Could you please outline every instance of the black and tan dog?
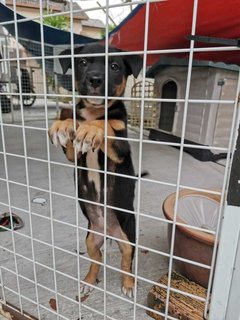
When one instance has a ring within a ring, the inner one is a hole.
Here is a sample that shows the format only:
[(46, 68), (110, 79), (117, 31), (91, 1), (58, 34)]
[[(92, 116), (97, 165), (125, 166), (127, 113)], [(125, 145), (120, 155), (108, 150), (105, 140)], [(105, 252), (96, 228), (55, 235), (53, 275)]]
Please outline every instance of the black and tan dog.
[[(89, 54), (105, 53), (105, 47), (99, 44), (91, 44), (83, 47), (75, 48), (75, 54), (87, 55), (83, 57), (75, 57), (75, 69), (76, 87), (79, 94), (87, 97), (82, 98), (76, 107), (76, 133), (74, 130), (73, 118), (55, 121), (49, 130), (50, 138), (55, 145), (62, 145), (69, 161), (74, 161), (74, 146), (78, 158), (77, 165), (88, 169), (78, 169), (78, 197), (87, 201), (79, 201), (82, 211), (88, 220), (90, 230), (97, 233), (88, 232), (86, 239), (87, 250), (91, 259), (101, 263), (102, 257), (100, 249), (104, 240), (104, 208), (99, 204), (104, 204), (104, 174), (93, 170), (104, 170), (105, 150), (107, 150), (107, 170), (114, 173), (135, 176), (129, 143), (125, 140), (119, 140), (115, 137), (127, 138), (127, 114), (123, 101), (114, 99), (114, 97), (121, 97), (124, 93), (127, 77), (132, 74), (137, 77), (142, 67), (142, 60), (139, 56), (133, 55), (117, 56), (118, 50), (109, 46), (109, 52), (116, 52), (116, 56), (109, 56), (108, 63), (108, 92), (107, 131), (108, 137), (113, 135), (114, 139), (108, 139), (106, 149), (104, 136), (105, 118), (105, 56), (96, 56), (90, 57)], [(134, 254), (134, 249), (135, 237), (135, 218), (134, 214), (124, 212), (120, 209), (133, 210), (135, 180), (130, 178), (107, 174), (107, 205), (112, 208), (107, 208), (106, 225), (107, 235), (128, 242), (118, 242), (119, 247), (122, 254), (121, 269), (126, 272), (131, 273), (132, 269), (132, 261)], [(134, 277), (123, 273), (122, 278), (122, 292), (129, 297), (133, 297)], [(92, 262), (89, 271), (84, 280), (87, 284), (95, 284), (100, 267), (98, 263)], [(61, 57), (60, 61), (64, 74), (71, 66), (71, 59)], [(85, 283), (82, 287), (82, 293), (86, 294), (93, 288)], [(61, 55), (69, 55), (71, 50), (65, 50)]]

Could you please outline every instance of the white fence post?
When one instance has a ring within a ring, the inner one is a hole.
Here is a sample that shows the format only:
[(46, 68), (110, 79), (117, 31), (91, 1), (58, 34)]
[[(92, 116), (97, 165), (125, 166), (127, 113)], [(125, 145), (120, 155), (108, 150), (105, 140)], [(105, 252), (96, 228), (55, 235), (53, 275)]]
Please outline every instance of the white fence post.
[[(239, 248), (240, 224), (240, 172), (239, 168), (240, 150), (240, 134), (238, 134), (238, 137), (232, 163), (227, 200), (227, 204), (224, 213), (220, 240), (215, 275), (210, 313), (210, 320), (227, 320), (227, 310), (228, 310), (228, 319), (239, 319), (240, 308), (234, 304), (234, 299), (236, 295), (239, 297), (239, 281), (237, 288), (233, 279), (237, 280), (240, 276), (239, 269), (235, 266), (239, 259), (236, 259)], [(229, 315), (234, 313), (234, 318), (229, 318), (229, 316)], [(231, 301), (231, 305), (227, 306), (229, 301)], [(238, 131), (240, 132), (240, 126)], [(233, 305), (235, 309), (232, 309)], [(236, 313), (238, 309), (238, 315)]]

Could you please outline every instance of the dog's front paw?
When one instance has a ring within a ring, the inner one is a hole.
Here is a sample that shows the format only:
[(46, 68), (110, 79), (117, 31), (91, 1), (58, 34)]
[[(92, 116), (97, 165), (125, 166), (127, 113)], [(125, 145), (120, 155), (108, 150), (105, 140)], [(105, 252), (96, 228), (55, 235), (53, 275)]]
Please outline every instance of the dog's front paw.
[(85, 124), (81, 124), (77, 130), (75, 137), (74, 144), (77, 153), (82, 152), (82, 155), (90, 150), (93, 150), (98, 149), (101, 145), (103, 141), (104, 137), (104, 131), (103, 129), (93, 125)]
[(48, 132), (51, 142), (56, 146), (60, 145), (64, 147), (66, 147), (66, 146), (69, 141), (73, 141), (75, 137), (75, 133), (72, 119), (68, 119), (64, 120), (59, 120), (55, 121), (49, 129)]

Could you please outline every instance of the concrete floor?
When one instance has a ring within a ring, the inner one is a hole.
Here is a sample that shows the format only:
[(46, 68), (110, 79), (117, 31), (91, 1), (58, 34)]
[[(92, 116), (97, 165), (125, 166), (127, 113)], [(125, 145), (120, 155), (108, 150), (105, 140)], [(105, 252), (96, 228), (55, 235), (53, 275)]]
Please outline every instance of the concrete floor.
[[(36, 197), (46, 198), (47, 202), (44, 206), (34, 203), (30, 203), (33, 236), (34, 240), (24, 236), (30, 236), (30, 217), (28, 213), (29, 207), (27, 188), (11, 182), (26, 183), (25, 164), (24, 158), (7, 155), (7, 161), (10, 191), (11, 205), (18, 208), (11, 210), (24, 220), (25, 226), (14, 234), (15, 249), (22, 257), (16, 257), (18, 273), (26, 278), (20, 278), (20, 292), (27, 298), (36, 301), (36, 287), (26, 279), (34, 280), (34, 272), (33, 263), (25, 258), (33, 258), (32, 246), (34, 250), (34, 255), (36, 263), (36, 271), (38, 296), (39, 302), (46, 308), (40, 307), (41, 319), (47, 320), (58, 319), (49, 306), (49, 298), (54, 298), (54, 294), (50, 291), (55, 289), (55, 279), (59, 293), (74, 300), (78, 292), (78, 283), (72, 278), (68, 278), (64, 274), (76, 278), (78, 273), (76, 252), (77, 246), (75, 201), (63, 196), (52, 195), (52, 211), (54, 220), (53, 225), (54, 233), (52, 236), (49, 220), (50, 212), (49, 180), (47, 163), (31, 159), (27, 160), (28, 166), (30, 200)], [(148, 216), (139, 218), (139, 244), (154, 249), (164, 252), (168, 252), (167, 236), (167, 223), (155, 220), (151, 217), (163, 217), (162, 204), (167, 195), (175, 191), (175, 188), (145, 181), (141, 183), (141, 205), (140, 211)], [(142, 170), (148, 170), (150, 174), (149, 178), (170, 183), (176, 183), (178, 166), (179, 150), (166, 146), (157, 146), (153, 144), (143, 144)], [(203, 163), (184, 153), (181, 181), (181, 185), (211, 189), (220, 188), (222, 184), (224, 167), (214, 163), (207, 162)], [(59, 164), (51, 164), (51, 177), (52, 191), (74, 196), (73, 169), (68, 167), (61, 166), (62, 163), (68, 163), (60, 149), (50, 145), (50, 152), (51, 160)], [(156, 281), (168, 270), (168, 260), (162, 255), (138, 249), (138, 275), (149, 280)], [(28, 157), (47, 160), (47, 138), (45, 132), (34, 129), (26, 129), (26, 145)], [(107, 294), (107, 314), (117, 320), (133, 319), (133, 305)], [(4, 126), (6, 152), (12, 154), (24, 156), (22, 128)], [(16, 271), (14, 255), (6, 250), (0, 248), (1, 265), (4, 285), (14, 291), (18, 292), (16, 277), (4, 268)], [(82, 315), (85, 320), (95, 319), (99, 320), (104, 318), (88, 309), (88, 306), (103, 313), (103, 292), (95, 289), (82, 305)], [(59, 313), (69, 319), (78, 320), (78, 304), (59, 296)], [(107, 268), (107, 290), (120, 297), (124, 297), (121, 292), (120, 285), (120, 274)], [(120, 267), (120, 255), (116, 244), (108, 242), (107, 249), (107, 264), (116, 267)], [(80, 275), (82, 279), (90, 264), (84, 259), (86, 252), (84, 240), (86, 235), (85, 231), (80, 230)], [(151, 285), (145, 281), (138, 280), (137, 302), (145, 307), (147, 295)], [(13, 250), (12, 236), (11, 232), (0, 232), (0, 245), (6, 249)], [(22, 305), (24, 310), (33, 315), (37, 316), (37, 310), (36, 305), (22, 297)], [(8, 204), (7, 186), (5, 181), (0, 180), (0, 202)], [(10, 290), (5, 289), (6, 300), (19, 307), (19, 297)], [(138, 168), (138, 155), (139, 143), (131, 143), (135, 168)], [(150, 319), (142, 308), (136, 307), (136, 319), (141, 320)], [(0, 178), (6, 179), (6, 175), (3, 155), (0, 153)], [(45, 121), (27, 121), (26, 125), (34, 127), (44, 128)], [(79, 225), (86, 227), (86, 221), (79, 210)], [(54, 264), (59, 272), (54, 280), (54, 272), (44, 266), (54, 268)], [(8, 206), (0, 204), (0, 213), (9, 211)], [(103, 270), (99, 278), (99, 288), (103, 288)], [(130, 131), (130, 137), (139, 137), (136, 132)], [(56, 247), (53, 252), (51, 245), (53, 238)], [(2, 151), (2, 139), (0, 135), (0, 151)], [(0, 285), (0, 299), (2, 294)], [(42, 191), (35, 188), (40, 188), (46, 191)], [(55, 262), (52, 261), (55, 254)]]

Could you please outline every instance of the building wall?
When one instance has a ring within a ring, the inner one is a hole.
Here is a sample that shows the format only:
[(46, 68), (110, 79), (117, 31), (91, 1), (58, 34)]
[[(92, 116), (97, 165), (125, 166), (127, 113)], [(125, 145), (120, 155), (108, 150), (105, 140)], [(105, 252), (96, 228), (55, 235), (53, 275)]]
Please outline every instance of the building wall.
[[(32, 18), (36, 18), (34, 17), (40, 16), (40, 10), (37, 8), (29, 8), (21, 6), (22, 7), (17, 7), (17, 12), (21, 15), (25, 17)], [(14, 9), (10, 6), (8, 6), (12, 9)]]
[[(17, 12), (21, 15), (25, 17), (32, 18), (32, 19), (40, 16), (40, 12), (39, 8), (35, 7), (29, 7), (21, 6), (17, 6)], [(75, 33), (79, 34), (82, 30), (81, 20), (77, 19), (74, 19), (73, 22), (73, 29), (74, 33)], [(11, 8), (10, 4), (9, 7)]]
[[(77, 17), (73, 19), (73, 32), (77, 34), (81, 34), (99, 39), (100, 37), (102, 28), (87, 26), (82, 25), (82, 21), (88, 19), (86, 14), (82, 13), (82, 16), (77, 15)], [(33, 19), (40, 16), (39, 1), (29, 1), (25, 0), (21, 1), (20, 0), (16, 0), (17, 12), (23, 16)], [(26, 68), (34, 70), (33, 77), (35, 89), (36, 93), (43, 93), (42, 73), (41, 66), (37, 60), (21, 60), (21, 67)], [(8, 53), (11, 54), (11, 58), (14, 58), (16, 55), (16, 44), (11, 42), (12, 43), (8, 43), (8, 49), (11, 48), (11, 52)], [(20, 44), (20, 56), (23, 57), (29, 55), (27, 51)], [(63, 4), (56, 4), (55, 7), (50, 6), (53, 10), (53, 12), (59, 12)], [(13, 9), (13, 0), (7, 0), (6, 4), (9, 8)], [(11, 69), (16, 71), (16, 63), (11, 61)], [(58, 49), (58, 52), (54, 52), (54, 54), (59, 53), (65, 49)], [(46, 4), (44, 1), (44, 14), (45, 12)], [(0, 47), (2, 42), (0, 38)], [(34, 41), (32, 45), (33, 46), (35, 45)], [(60, 68), (60, 75), (62, 71)], [(64, 13), (64, 10), (61, 12)]]
[(97, 28), (88, 26), (84, 26), (83, 28), (82, 26), (82, 30), (81, 35), (91, 37), (97, 39), (101, 39), (102, 37), (102, 30)]

